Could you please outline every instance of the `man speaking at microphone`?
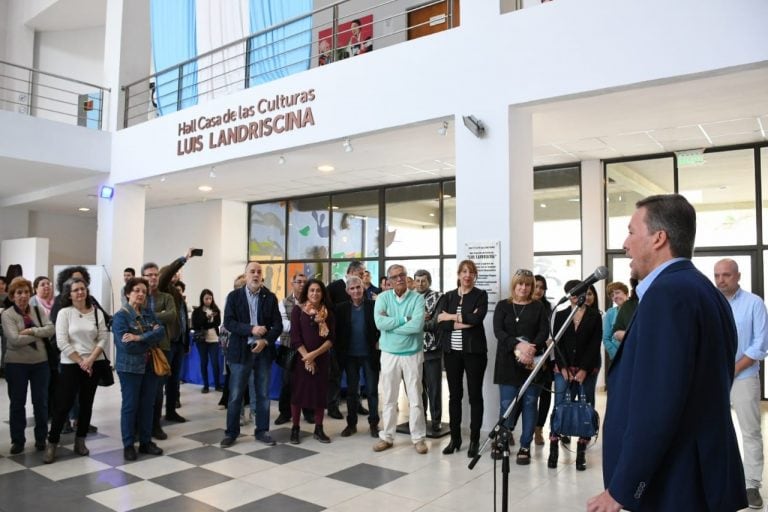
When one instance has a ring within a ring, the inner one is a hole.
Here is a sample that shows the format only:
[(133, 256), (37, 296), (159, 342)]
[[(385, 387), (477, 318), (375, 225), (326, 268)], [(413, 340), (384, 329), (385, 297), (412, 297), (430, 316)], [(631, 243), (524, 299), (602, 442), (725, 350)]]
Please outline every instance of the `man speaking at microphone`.
[(603, 463), (605, 491), (587, 501), (587, 512), (642, 511), (736, 511), (747, 506), (742, 465), (730, 411), (730, 390), (733, 381), (737, 334), (730, 306), (723, 296), (691, 263), (696, 227), (696, 211), (682, 195), (658, 195), (638, 201), (623, 248), (629, 257), (632, 276), (640, 280), (637, 290), (640, 302), (608, 374), (609, 393), (603, 432)]

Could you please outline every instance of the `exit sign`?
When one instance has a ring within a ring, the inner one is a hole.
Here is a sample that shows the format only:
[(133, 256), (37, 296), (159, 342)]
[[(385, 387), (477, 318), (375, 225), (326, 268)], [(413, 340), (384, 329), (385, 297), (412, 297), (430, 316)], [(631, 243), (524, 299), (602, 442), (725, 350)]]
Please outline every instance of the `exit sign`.
[(677, 158), (678, 167), (684, 167), (699, 166), (705, 164), (704, 153), (704, 149), (697, 149), (695, 150), (679, 151), (675, 153)]

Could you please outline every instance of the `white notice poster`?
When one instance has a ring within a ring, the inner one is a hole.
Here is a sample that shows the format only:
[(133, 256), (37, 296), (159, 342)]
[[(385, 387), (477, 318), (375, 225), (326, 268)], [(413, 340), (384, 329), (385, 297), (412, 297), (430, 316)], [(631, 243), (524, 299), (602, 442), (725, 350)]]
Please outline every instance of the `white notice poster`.
[(500, 270), (500, 241), (492, 241), (488, 242), (465, 242), (465, 257), (473, 261), (478, 268), (477, 287), (484, 290), (488, 293), (489, 311), (495, 310), (495, 305), (500, 299), (500, 285), (501, 281)]

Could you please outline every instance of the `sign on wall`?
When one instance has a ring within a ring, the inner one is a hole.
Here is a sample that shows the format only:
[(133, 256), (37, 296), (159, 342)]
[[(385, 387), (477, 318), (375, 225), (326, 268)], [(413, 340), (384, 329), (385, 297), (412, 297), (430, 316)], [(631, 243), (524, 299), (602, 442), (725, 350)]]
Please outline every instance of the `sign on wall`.
[(490, 241), (488, 242), (466, 242), (464, 253), (466, 258), (471, 260), (476, 264), (478, 271), (476, 286), (481, 289), (486, 291), (488, 295), (488, 307), (489, 311), (495, 310), (495, 305), (500, 299), (501, 282), (500, 269), (500, 241)]

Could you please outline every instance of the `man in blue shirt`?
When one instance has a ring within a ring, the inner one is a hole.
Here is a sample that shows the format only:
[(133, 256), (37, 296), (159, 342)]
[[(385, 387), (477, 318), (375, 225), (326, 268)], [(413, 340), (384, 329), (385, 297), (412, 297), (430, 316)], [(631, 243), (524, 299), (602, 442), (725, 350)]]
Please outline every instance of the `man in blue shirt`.
[(760, 509), (764, 505), (759, 490), (761, 485), (763, 469), (763, 446), (761, 430), (759, 367), (768, 350), (768, 315), (763, 300), (758, 296), (741, 289), (739, 283), (741, 276), (736, 262), (731, 259), (722, 259), (715, 264), (714, 271), (715, 283), (731, 305), (738, 333), (738, 344), (735, 363), (735, 379), (731, 391), (731, 403), (737, 417), (742, 434), (743, 444), (743, 459), (748, 501), (750, 508)]

